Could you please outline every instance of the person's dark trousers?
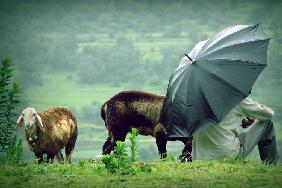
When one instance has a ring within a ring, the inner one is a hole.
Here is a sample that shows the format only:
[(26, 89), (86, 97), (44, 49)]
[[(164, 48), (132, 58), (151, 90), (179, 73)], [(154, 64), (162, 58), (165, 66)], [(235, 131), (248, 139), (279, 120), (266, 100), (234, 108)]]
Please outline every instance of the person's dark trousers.
[(276, 140), (275, 131), (273, 126), (273, 122), (269, 120), (269, 121), (266, 122), (266, 126), (265, 127), (264, 132), (258, 144), (258, 147), (260, 155), (261, 160), (267, 163), (271, 163), (275, 162), (276, 163), (279, 157), (277, 150)]

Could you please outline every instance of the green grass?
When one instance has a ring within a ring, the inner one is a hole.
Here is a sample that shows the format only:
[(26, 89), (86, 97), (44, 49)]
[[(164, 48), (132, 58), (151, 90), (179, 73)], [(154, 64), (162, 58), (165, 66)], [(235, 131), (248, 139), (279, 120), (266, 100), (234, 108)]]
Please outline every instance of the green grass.
[[(133, 175), (128, 175), (112, 174), (106, 171), (102, 163), (87, 163), (81, 162), (77, 164), (67, 165), (51, 164), (53, 165), (44, 164), (42, 165), (30, 164), (22, 166), (1, 166), (0, 177), (0, 187), (87, 187), (282, 187), (282, 168), (280, 165), (276, 166), (269, 166), (263, 165), (258, 162), (222, 161), (221, 162), (211, 161), (209, 162), (197, 162), (182, 164), (175, 162), (155, 162), (150, 164), (150, 171), (145, 172), (139, 171)], [(144, 164), (136, 164), (137, 167)]]
[[(39, 111), (44, 110), (51, 107), (58, 106), (64, 106), (72, 108), (79, 110), (84, 106), (95, 104), (102, 104), (111, 97), (121, 91), (126, 90), (131, 90), (130, 86), (124, 85), (118, 87), (114, 87), (110, 85), (104, 84), (99, 84), (93, 85), (83, 84), (79, 83), (78, 79), (73, 75), (64, 73), (60, 74), (45, 75), (43, 78), (44, 82), (42, 85), (37, 85), (27, 88), (26, 89), (24, 95), (25, 98), (31, 106), (35, 107)], [(142, 90), (159, 94), (164, 92), (153, 87), (145, 86), (139, 88), (139, 90)]]
[[(184, 52), (186, 50), (187, 46), (191, 45), (191, 41), (188, 37), (176, 38), (167, 38), (153, 37), (150, 39), (138, 38), (133, 40), (132, 43), (135, 48), (139, 51), (143, 59), (148, 59), (152, 60), (161, 61), (162, 60), (162, 56), (160, 50), (160, 49), (168, 47), (179, 47), (179, 46), (183, 47)], [(78, 53), (82, 52), (83, 48), (87, 46), (87, 47), (91, 47), (95, 48), (97, 46), (104, 46), (102, 47), (108, 46), (112, 46), (116, 44), (116, 39), (102, 38), (99, 37), (95, 42), (84, 42), (78, 43), (78, 47), (77, 51)], [(128, 37), (126, 37), (130, 40), (132, 39)]]
[[(34, 87), (27, 88), (24, 94), (26, 99), (30, 105), (35, 107), (38, 111), (43, 110), (55, 106), (59, 106), (74, 107), (79, 110), (82, 106), (90, 105), (94, 102), (103, 103), (112, 96), (123, 89), (120, 87), (115, 87), (104, 85), (83, 85), (78, 83), (78, 81), (73, 78), (71, 78), (75, 80), (71, 80), (67, 78), (68, 74), (56, 74), (52, 75), (46, 76), (43, 79), (46, 84), (33, 86)], [(34, 92), (34, 91), (36, 91), (36, 96)]]

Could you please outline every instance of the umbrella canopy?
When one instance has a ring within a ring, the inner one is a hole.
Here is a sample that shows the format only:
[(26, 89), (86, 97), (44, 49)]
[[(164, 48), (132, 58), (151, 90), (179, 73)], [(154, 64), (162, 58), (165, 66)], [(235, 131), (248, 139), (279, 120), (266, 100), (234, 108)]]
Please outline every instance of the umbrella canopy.
[(196, 129), (201, 126), (215, 124), (219, 123), (237, 104), (250, 94), (253, 84), (261, 72), (267, 64), (267, 51), (269, 40), (261, 30), (259, 25), (236, 25), (227, 28), (217, 34), (210, 39), (197, 43), (189, 54), (185, 54), (177, 68), (170, 78), (166, 96), (163, 107), (160, 121), (164, 124), (169, 138), (175, 138), (188, 137), (192, 136)]

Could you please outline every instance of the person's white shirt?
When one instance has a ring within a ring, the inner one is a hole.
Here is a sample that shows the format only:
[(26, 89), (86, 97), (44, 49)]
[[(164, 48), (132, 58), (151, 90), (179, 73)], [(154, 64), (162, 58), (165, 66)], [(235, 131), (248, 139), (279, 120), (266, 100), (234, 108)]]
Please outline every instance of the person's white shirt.
[(250, 117), (256, 119), (256, 121), (265, 121), (271, 119), (274, 115), (274, 111), (270, 108), (266, 106), (254, 101), (249, 97), (247, 97), (240, 103), (224, 118), (222, 122), (216, 125), (209, 126), (205, 126), (198, 129), (193, 138), (192, 145), (192, 160), (213, 160), (222, 158), (227, 157), (235, 158), (238, 156), (240, 149), (240, 144), (239, 135), (241, 131), (241, 127), (242, 119), (246, 117)]

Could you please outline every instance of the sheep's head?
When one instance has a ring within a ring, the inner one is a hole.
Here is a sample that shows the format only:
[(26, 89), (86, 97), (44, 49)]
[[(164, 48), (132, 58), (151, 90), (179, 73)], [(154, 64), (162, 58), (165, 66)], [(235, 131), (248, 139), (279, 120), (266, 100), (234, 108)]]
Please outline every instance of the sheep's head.
[(34, 108), (29, 107), (25, 109), (24, 109), (22, 113), (19, 117), (17, 121), (16, 130), (20, 129), (23, 123), (25, 125), (25, 129), (26, 131), (29, 135), (33, 135), (37, 128), (41, 129), (41, 131), (45, 131), (43, 126), (42, 121), (40, 117)]

